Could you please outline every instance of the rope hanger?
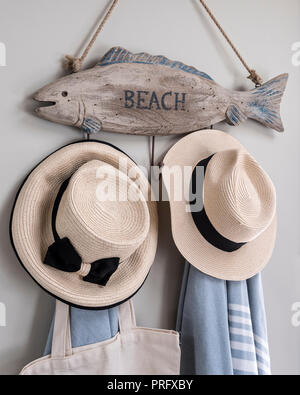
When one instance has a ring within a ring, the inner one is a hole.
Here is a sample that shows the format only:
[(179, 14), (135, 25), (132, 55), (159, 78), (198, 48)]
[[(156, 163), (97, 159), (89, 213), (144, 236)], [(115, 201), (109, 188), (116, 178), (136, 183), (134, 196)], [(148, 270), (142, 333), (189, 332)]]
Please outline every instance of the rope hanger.
[[(113, 12), (119, 1), (120, 0), (113, 0), (111, 5), (90, 41), (82, 54), (79, 58), (68, 55), (66, 55), (66, 69), (73, 72), (77, 72), (81, 70), (83, 63), (104, 27)], [(199, 0), (202, 5), (210, 17), (226, 40), (243, 65), (249, 73), (248, 79), (249, 79), (257, 86), (261, 85), (264, 81), (262, 79), (255, 70), (250, 68), (227, 34), (226, 33), (204, 0)]]
[[(65, 56), (66, 60), (66, 66), (67, 70), (76, 73), (80, 71), (86, 58), (96, 41), (99, 35), (119, 2), (119, 0), (112, 0), (112, 3), (91, 39), (87, 46), (80, 57), (75, 57), (68, 55)], [(261, 86), (263, 80), (255, 70), (250, 68), (227, 34), (218, 21), (204, 0), (199, 0), (202, 5), (208, 14), (228, 43), (244, 67), (245, 67), (249, 74), (247, 78), (251, 80), (255, 85), (257, 87)], [(154, 164), (155, 146), (155, 136), (152, 137), (152, 151), (151, 166), (155, 165)]]
[(75, 73), (80, 71), (82, 67), (84, 61), (88, 55), (90, 51), (104, 27), (106, 23), (110, 17), (119, 0), (113, 0), (113, 1), (110, 7), (104, 17), (90, 41), (83, 53), (79, 58), (74, 57), (70, 55), (65, 55), (66, 61), (66, 66), (67, 70)]
[(204, 0), (199, 0), (208, 14), (219, 30), (233, 50), (243, 65), (249, 73), (249, 75), (247, 78), (251, 80), (256, 86), (256, 87), (260, 86), (263, 82), (263, 80), (254, 69), (251, 69), (243, 58), (242, 56), (235, 46), (218, 21), (212, 12), (209, 8)]

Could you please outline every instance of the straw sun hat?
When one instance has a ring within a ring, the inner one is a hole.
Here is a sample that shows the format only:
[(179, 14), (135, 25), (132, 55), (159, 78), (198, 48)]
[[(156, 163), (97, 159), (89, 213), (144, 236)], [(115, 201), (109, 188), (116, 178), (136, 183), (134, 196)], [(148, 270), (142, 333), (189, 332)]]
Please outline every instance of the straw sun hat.
[[(238, 141), (226, 133), (219, 131), (206, 130), (193, 133), (179, 141), (167, 154), (163, 162), (163, 180), (169, 196), (171, 212), (172, 230), (174, 240), (179, 250), (187, 261), (204, 273), (220, 279), (238, 281), (250, 278), (262, 270), (271, 256), (276, 236), (276, 193), (271, 179)], [(182, 182), (176, 181), (170, 170), (176, 168), (183, 171), (186, 166), (191, 169), (190, 176)], [(201, 206), (195, 205), (197, 200), (201, 200)], [(203, 170), (202, 175), (199, 169)]]
[[(106, 308), (119, 304), (133, 296), (144, 283), (154, 259), (157, 246), (157, 218), (156, 203), (148, 199), (150, 188), (147, 178), (131, 159), (113, 146), (96, 141), (86, 141), (72, 144), (59, 149), (44, 160), (32, 171), (23, 184), (17, 196), (11, 219), (11, 239), (16, 253), (21, 263), (35, 281), (45, 290), (59, 299), (74, 306), (90, 309)], [(126, 166), (125, 170), (120, 168), (120, 160)]]

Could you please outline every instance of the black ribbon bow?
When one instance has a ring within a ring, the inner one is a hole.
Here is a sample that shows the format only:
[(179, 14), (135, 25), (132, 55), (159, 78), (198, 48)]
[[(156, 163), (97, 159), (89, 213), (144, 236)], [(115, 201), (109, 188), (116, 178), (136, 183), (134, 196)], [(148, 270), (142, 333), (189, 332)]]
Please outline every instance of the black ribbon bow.
[[(63, 182), (60, 188), (53, 207), (52, 216), (52, 231), (55, 241), (48, 249), (44, 262), (47, 265), (59, 270), (70, 273), (74, 273), (80, 271), (82, 263), (82, 259), (68, 238), (61, 239), (58, 234), (56, 228), (56, 219), (59, 205), (63, 195), (66, 190), (70, 180), (70, 178)], [(91, 263), (91, 269), (88, 275), (82, 278), (84, 281), (103, 286), (107, 284), (111, 277), (118, 268), (120, 262), (120, 258), (104, 258)]]
[[(59, 270), (70, 273), (78, 272), (81, 268), (82, 260), (80, 256), (77, 252), (68, 238), (63, 238), (55, 241), (48, 249), (44, 262), (47, 265)], [(91, 264), (91, 269), (88, 275), (83, 278), (84, 281), (104, 286), (107, 284), (110, 278), (118, 268), (120, 262), (120, 258), (104, 258), (106, 259), (101, 259)]]

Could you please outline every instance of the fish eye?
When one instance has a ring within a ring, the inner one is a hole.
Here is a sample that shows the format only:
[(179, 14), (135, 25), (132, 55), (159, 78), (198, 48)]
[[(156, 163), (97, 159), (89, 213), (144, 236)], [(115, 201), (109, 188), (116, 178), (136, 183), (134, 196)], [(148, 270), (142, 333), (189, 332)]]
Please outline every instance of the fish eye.
[(68, 92), (67, 91), (63, 91), (62, 94), (63, 97), (67, 97), (68, 96)]

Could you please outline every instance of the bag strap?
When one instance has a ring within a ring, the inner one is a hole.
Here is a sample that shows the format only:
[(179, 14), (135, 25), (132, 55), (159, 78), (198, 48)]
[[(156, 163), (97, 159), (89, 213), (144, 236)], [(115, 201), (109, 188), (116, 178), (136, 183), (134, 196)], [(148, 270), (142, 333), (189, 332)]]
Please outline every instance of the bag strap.
[[(57, 300), (56, 303), (55, 321), (53, 333), (52, 345), (52, 349), (51, 354), (52, 358), (64, 358), (68, 356), (72, 355), (71, 333), (70, 330), (70, 309), (68, 305)], [(129, 332), (136, 327), (136, 322), (134, 308), (132, 301), (131, 300), (126, 302), (119, 306), (119, 333), (124, 334)]]
[(120, 334), (124, 334), (129, 332), (134, 328), (136, 327), (136, 321), (134, 308), (132, 300), (129, 300), (119, 306), (119, 330)]
[(61, 302), (57, 300), (56, 303), (55, 321), (53, 333), (52, 345), (52, 349), (51, 354), (52, 358), (63, 358), (72, 355), (71, 335), (70, 328), (70, 309), (68, 305)]

